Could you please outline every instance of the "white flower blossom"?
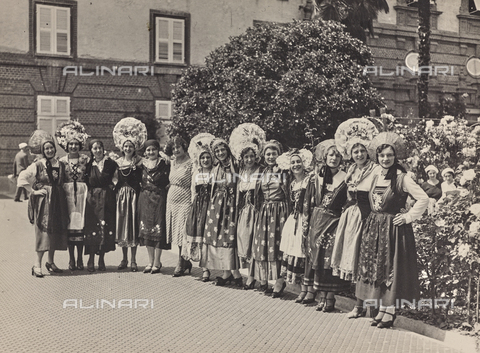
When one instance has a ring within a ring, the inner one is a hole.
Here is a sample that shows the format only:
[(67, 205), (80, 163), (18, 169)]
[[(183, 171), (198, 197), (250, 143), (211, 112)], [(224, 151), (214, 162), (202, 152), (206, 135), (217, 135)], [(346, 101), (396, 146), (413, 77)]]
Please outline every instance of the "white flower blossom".
[(474, 204), (470, 206), (469, 211), (474, 214), (477, 218), (480, 218), (480, 204), (478, 203), (476, 204)]
[(467, 181), (471, 181), (475, 178), (476, 174), (474, 169), (470, 169), (468, 170), (463, 172), (463, 176)]

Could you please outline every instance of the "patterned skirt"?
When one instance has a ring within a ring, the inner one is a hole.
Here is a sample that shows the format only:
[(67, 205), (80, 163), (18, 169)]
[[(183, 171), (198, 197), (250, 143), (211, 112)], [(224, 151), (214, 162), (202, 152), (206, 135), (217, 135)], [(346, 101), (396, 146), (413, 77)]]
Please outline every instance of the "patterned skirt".
[(282, 230), (287, 216), (287, 207), (285, 201), (267, 201), (262, 204), (256, 221), (252, 245), (252, 257), (254, 260), (254, 264), (252, 276), (256, 279), (261, 281), (270, 280), (275, 280), (281, 276), (281, 262), (283, 257), (280, 248)]
[(85, 216), (85, 254), (114, 251), (115, 249), (116, 197), (115, 192), (108, 188), (92, 188), (87, 194), (87, 198)]
[(394, 214), (372, 212), (366, 220), (362, 234), (359, 263), (359, 277), (356, 286), (356, 297), (363, 300), (372, 299), (381, 300), (381, 304), (386, 306), (395, 305), (397, 300), (406, 300), (412, 302), (419, 299), (419, 284), (414, 234), (411, 224), (407, 224), (400, 226), (393, 226)]
[(138, 199), (138, 217), (140, 222), (139, 229), (139, 237), (140, 245), (153, 247), (166, 250), (171, 250), (171, 245), (166, 243), (166, 191), (162, 189), (158, 191), (142, 190)]
[(307, 243), (308, 248), (307, 251), (308, 263), (306, 264), (304, 284), (308, 286), (313, 286), (316, 291), (337, 292), (350, 289), (350, 283), (341, 279), (337, 276), (333, 276), (330, 268), (335, 232), (338, 223), (339, 217), (325, 209), (317, 206), (312, 213), (309, 228)]
[(247, 268), (247, 263), (250, 259), (252, 255), (252, 242), (257, 211), (253, 205), (249, 203), (244, 206), (240, 211), (237, 223), (237, 248), (239, 259), (241, 264), (241, 268)]

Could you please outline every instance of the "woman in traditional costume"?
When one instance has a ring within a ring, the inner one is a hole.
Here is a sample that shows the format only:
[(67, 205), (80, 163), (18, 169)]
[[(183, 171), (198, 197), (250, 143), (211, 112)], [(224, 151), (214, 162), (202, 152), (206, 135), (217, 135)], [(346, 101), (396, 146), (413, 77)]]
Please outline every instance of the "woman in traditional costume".
[(216, 286), (222, 286), (234, 282), (236, 286), (243, 287), (243, 280), (239, 270), (238, 257), (236, 251), (236, 217), (235, 209), (236, 183), (235, 179), (237, 172), (236, 166), (227, 142), (224, 139), (216, 138), (211, 142), (210, 147), (218, 164), (212, 169), (212, 185), (211, 200), (207, 212), (207, 220), (205, 226), (204, 244), (206, 245), (206, 267), (212, 269), (223, 270), (222, 276), (216, 278)]
[[(65, 192), (67, 197), (69, 217), (68, 233), (69, 267), (70, 270), (84, 270), (83, 258), (85, 215), (85, 209), (88, 189), (85, 180), (86, 178), (85, 173), (89, 157), (78, 152), (85, 146), (88, 137), (83, 126), (78, 121), (70, 121), (59, 127), (55, 134), (58, 144), (68, 153), (59, 160), (65, 164), (66, 170), (66, 179), (64, 185)], [(75, 247), (77, 247), (77, 260), (75, 263)]]
[(85, 254), (89, 254), (89, 259), (87, 263), (87, 271), (94, 272), (95, 253), (99, 255), (98, 266), (98, 271), (106, 271), (106, 268), (104, 259), (105, 253), (115, 250), (116, 203), (116, 196), (114, 188), (113, 178), (118, 167), (116, 162), (109, 158), (105, 153), (103, 142), (98, 139), (92, 139), (89, 144), (89, 150), (91, 154), (90, 162), (87, 164), (85, 181), (88, 187), (85, 216)]
[(204, 244), (204, 234), (208, 208), (211, 196), (212, 184), (211, 172), (213, 165), (213, 156), (210, 148), (210, 144), (213, 140), (214, 136), (208, 133), (201, 133), (192, 138), (188, 149), (188, 153), (191, 157), (193, 161), (192, 190), (192, 202), (186, 222), (185, 233), (185, 241), (182, 250), (182, 255), (185, 260), (190, 261), (199, 261), (199, 266), (203, 268), (202, 281), (207, 283), (210, 279), (210, 272), (206, 265), (206, 247)]
[(428, 180), (421, 184), (422, 188), (430, 198), (428, 209), (428, 213), (430, 214), (434, 213), (435, 209), (436, 202), (442, 197), (442, 190), (440, 181), (437, 178), (439, 171), (435, 166), (430, 165), (425, 168), (425, 173), (427, 174)]
[(251, 248), (255, 222), (258, 212), (259, 206), (258, 199), (257, 180), (260, 175), (260, 166), (259, 164), (261, 151), (266, 139), (265, 131), (255, 124), (251, 123), (244, 123), (235, 128), (230, 136), (229, 145), (233, 155), (238, 163), (239, 167), (239, 175), (237, 179), (236, 209), (237, 229), (236, 235), (237, 239), (237, 252), (239, 259), (240, 268), (249, 268), (247, 281), (244, 286), (245, 290), (253, 289), (256, 282), (252, 274), (252, 263), (251, 259), (252, 253)]
[(147, 136), (147, 131), (145, 125), (140, 121), (130, 116), (119, 121), (114, 128), (113, 133), (114, 142), (116, 147), (121, 150), (123, 156), (116, 160), (118, 167), (118, 181), (116, 185), (117, 198), (116, 207), (116, 243), (122, 248), (123, 258), (117, 269), (122, 270), (128, 267), (128, 248), (131, 248), (131, 272), (138, 272), (138, 267), (136, 261), (136, 253), (139, 240), (138, 199), (141, 187), (142, 175), (142, 158), (135, 153), (142, 148)]
[[(372, 325), (382, 329), (392, 327), (395, 319), (395, 304), (403, 299), (412, 302), (419, 299), (419, 285), (415, 241), (411, 222), (419, 218), (428, 206), (429, 198), (419, 185), (415, 183), (397, 161), (407, 157), (405, 143), (400, 136), (391, 132), (382, 132), (373, 139), (368, 148), (370, 158), (382, 166), (375, 172), (369, 194), (371, 213), (365, 221), (362, 233), (362, 241), (360, 251), (358, 281), (356, 285), (356, 297), (362, 300), (376, 300), (380, 305), (379, 313), (373, 320)], [(410, 195), (416, 202), (413, 207), (406, 213), (405, 209), (406, 199)]]
[(347, 197), (347, 190), (345, 182), (345, 173), (339, 169), (343, 156), (338, 152), (334, 139), (329, 139), (322, 142), (316, 146), (314, 154), (316, 162), (321, 165), (319, 172), (311, 175), (307, 184), (304, 207), (303, 226), (306, 239), (306, 248), (307, 262), (305, 272), (304, 284), (307, 288), (307, 294), (301, 303), (308, 304), (313, 303), (317, 292), (320, 292), (320, 300), (316, 310), (327, 312), (335, 311), (335, 293), (349, 289), (350, 283), (332, 274), (331, 265), (331, 258), (335, 237), (335, 233), (341, 213)]
[(31, 194), (29, 202), (29, 218), (35, 229), (35, 250), (37, 254), (35, 263), (32, 269), (32, 275), (40, 278), (44, 276), (41, 270), (41, 263), (44, 253), (48, 251), (48, 261), (45, 266), (49, 272), (63, 273), (54, 263), (54, 254), (56, 250), (67, 250), (67, 229), (69, 220), (66, 197), (63, 185), (65, 178), (65, 165), (55, 157), (56, 151), (55, 143), (52, 137), (44, 131), (36, 130), (32, 136), (29, 143), (32, 153), (41, 154), (43, 157), (30, 165), (27, 169), (20, 174), (16, 185), (26, 188)]
[(171, 245), (167, 243), (166, 230), (166, 203), (167, 193), (166, 188), (169, 183), (170, 163), (170, 159), (165, 154), (160, 152), (160, 145), (157, 140), (153, 139), (145, 141), (145, 157), (142, 161), (142, 180), (141, 189), (138, 201), (139, 231), (139, 240), (141, 246), (146, 246), (149, 258), (149, 262), (143, 272), (154, 274), (159, 273), (162, 266), (160, 261), (162, 250), (171, 250)]
[[(360, 247), (363, 224), (370, 213), (370, 206), (368, 195), (375, 169), (380, 167), (369, 159), (367, 149), (371, 141), (378, 133), (374, 124), (365, 118), (353, 118), (340, 124), (335, 135), (335, 141), (337, 148), (345, 160), (353, 161), (345, 177), (345, 182), (347, 186), (347, 202), (343, 209), (335, 234), (335, 241), (332, 252), (331, 267), (334, 275), (348, 281), (355, 281), (358, 268), (358, 258)], [(354, 309), (347, 314), (347, 318), (356, 318), (364, 315), (363, 302), (359, 298)]]
[(289, 187), (290, 189), (290, 214), (286, 221), (282, 231), (280, 250), (283, 254), (281, 277), (277, 280), (276, 287), (282, 289), (273, 292), (272, 297), (278, 297), (282, 294), (287, 282), (291, 284), (300, 284), (302, 287), (301, 293), (295, 301), (300, 302), (303, 300), (307, 290), (303, 283), (306, 257), (304, 253), (302, 226), (302, 217), (304, 200), (306, 188), (307, 174), (311, 167), (313, 156), (311, 152), (305, 149), (299, 150), (295, 149), (281, 155), (277, 160), (279, 167), (283, 170), (289, 170), (291, 174)]
[(270, 294), (274, 291), (281, 292), (283, 287), (277, 288), (268, 288), (268, 280), (276, 280), (281, 278), (281, 270), (282, 254), (280, 250), (281, 235), (284, 224), (289, 213), (288, 206), (288, 176), (287, 171), (281, 170), (277, 164), (277, 159), (282, 153), (282, 147), (278, 141), (272, 140), (265, 143), (262, 153), (266, 166), (262, 171), (256, 186), (259, 199), (260, 207), (256, 219), (252, 245), (252, 256), (253, 260), (252, 269), (252, 274), (256, 280), (260, 281), (260, 290), (266, 294)]

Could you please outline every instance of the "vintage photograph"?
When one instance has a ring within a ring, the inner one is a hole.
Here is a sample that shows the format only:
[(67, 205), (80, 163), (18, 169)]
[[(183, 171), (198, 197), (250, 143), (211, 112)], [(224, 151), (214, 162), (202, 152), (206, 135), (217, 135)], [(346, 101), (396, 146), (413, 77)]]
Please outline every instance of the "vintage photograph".
[(480, 345), (480, 2), (473, 0), (0, 0), (0, 299), (0, 352), (199, 352), (406, 352), (479, 353)]

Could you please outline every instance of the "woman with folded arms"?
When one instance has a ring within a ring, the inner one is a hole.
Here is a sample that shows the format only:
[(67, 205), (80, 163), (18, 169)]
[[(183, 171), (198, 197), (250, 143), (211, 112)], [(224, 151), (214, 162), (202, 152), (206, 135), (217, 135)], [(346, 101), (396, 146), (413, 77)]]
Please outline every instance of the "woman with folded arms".
[(18, 176), (17, 186), (26, 188), (31, 194), (29, 209), (29, 218), (35, 229), (35, 250), (37, 254), (35, 264), (32, 268), (32, 275), (42, 278), (41, 263), (44, 253), (48, 251), (48, 260), (45, 264), (48, 271), (59, 273), (64, 272), (54, 264), (54, 254), (56, 250), (67, 250), (67, 230), (69, 217), (66, 196), (63, 187), (65, 179), (65, 165), (55, 157), (56, 151), (55, 143), (52, 137), (43, 132), (38, 132), (34, 146), (30, 143), (33, 153), (41, 153), (43, 157), (32, 164)]

